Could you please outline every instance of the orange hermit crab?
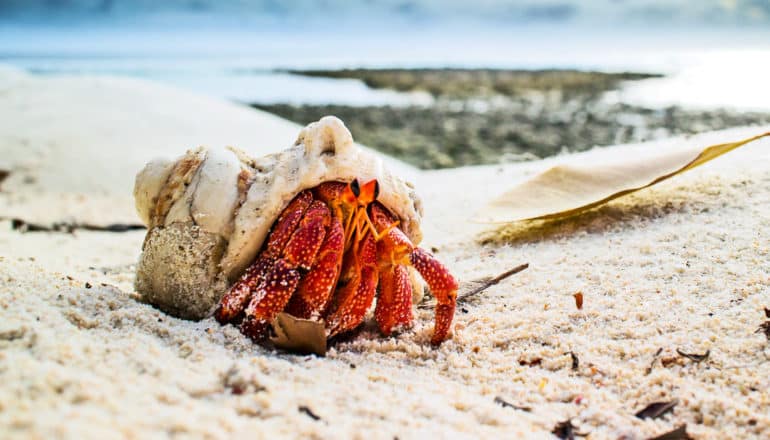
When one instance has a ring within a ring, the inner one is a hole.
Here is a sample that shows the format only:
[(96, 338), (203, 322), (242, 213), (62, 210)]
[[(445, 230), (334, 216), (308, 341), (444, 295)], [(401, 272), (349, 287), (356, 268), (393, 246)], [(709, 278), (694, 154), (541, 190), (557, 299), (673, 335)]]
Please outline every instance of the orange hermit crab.
[(412, 292), (411, 281), (405, 266), (414, 266), (426, 281), (437, 300), (436, 319), (432, 343), (439, 344), (447, 338), (454, 313), (457, 283), (445, 267), (429, 253), (413, 245), (398, 227), (398, 222), (386, 208), (377, 201), (379, 186), (376, 179), (360, 186), (357, 179), (349, 183), (325, 182), (296, 196), (276, 221), (258, 258), (223, 297), (215, 315), (220, 324), (228, 322), (244, 314), (240, 330), (257, 341), (266, 337), (269, 325), (282, 310), (300, 318), (324, 318), (329, 338), (359, 326), (377, 296), (375, 318), (382, 333), (388, 335), (398, 326), (412, 325)]
[(242, 332), (256, 340), (264, 339), (277, 314), (284, 312), (296, 317), (323, 322), (328, 338), (358, 327), (374, 303), (374, 317), (383, 335), (412, 324), (413, 291), (423, 288), (413, 273), (418, 272), (427, 283), (437, 301), (432, 344), (439, 344), (450, 336), (458, 284), (447, 268), (428, 252), (414, 245), (420, 241), (421, 203), (411, 185), (389, 172), (378, 158), (354, 144), (349, 132), (337, 118), (327, 117), (303, 129), (293, 148), (254, 160), (235, 149), (216, 150), (194, 149), (175, 162), (157, 161), (149, 163), (137, 177), (135, 191), (137, 210), (149, 228), (137, 270), (136, 289), (146, 300), (168, 312), (184, 318), (202, 318), (214, 314), (220, 323), (239, 323)]

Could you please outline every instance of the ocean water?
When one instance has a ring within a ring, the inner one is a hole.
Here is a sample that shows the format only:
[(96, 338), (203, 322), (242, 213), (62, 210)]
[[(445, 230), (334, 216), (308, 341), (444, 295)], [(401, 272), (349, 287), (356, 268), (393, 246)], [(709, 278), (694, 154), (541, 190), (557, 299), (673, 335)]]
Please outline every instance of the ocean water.
[(770, 30), (752, 29), (711, 30), (705, 29), (627, 29), (520, 26), (511, 28), (437, 29), (402, 29), (395, 31), (358, 29), (353, 31), (304, 32), (301, 28), (261, 30), (247, 29), (139, 29), (100, 26), (59, 28), (7, 26), (0, 28), (0, 63), (13, 65), (37, 74), (103, 74), (145, 78), (241, 102), (371, 105), (429, 104), (432, 98), (424, 93), (402, 93), (367, 88), (361, 81), (301, 77), (284, 72), (288, 69), (378, 67), (473, 67), (530, 69), (561, 68), (665, 73), (666, 77), (628, 83), (621, 91), (609, 94), (606, 99), (653, 106), (677, 105), (698, 108), (770, 109), (770, 89), (766, 86), (770, 73)]

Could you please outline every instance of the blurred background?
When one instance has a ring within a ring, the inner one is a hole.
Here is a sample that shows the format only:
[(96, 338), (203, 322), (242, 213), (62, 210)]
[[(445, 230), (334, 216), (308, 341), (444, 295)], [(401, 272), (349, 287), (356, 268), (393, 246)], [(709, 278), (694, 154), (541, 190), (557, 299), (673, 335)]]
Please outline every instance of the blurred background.
[(113, 75), (143, 78), (250, 105), (302, 124), (332, 113), (344, 119), (358, 141), (427, 169), (528, 160), (605, 145), (663, 138), (673, 135), (770, 122), (770, 0), (508, 0), (309, 0), (289, 1), (267, 0), (0, 0), (0, 62), (42, 75)]

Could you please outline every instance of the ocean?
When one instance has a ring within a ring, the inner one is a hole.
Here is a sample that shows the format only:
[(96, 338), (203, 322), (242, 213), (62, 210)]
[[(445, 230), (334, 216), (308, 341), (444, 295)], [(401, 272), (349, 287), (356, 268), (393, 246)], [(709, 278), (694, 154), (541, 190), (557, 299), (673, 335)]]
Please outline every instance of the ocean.
[(608, 94), (605, 99), (655, 107), (677, 105), (689, 108), (729, 108), (743, 110), (770, 110), (770, 91), (765, 87), (770, 74), (770, 30), (733, 28), (729, 30), (637, 28), (633, 29), (538, 26), (518, 26), (510, 28), (438, 28), (385, 30), (305, 31), (300, 28), (262, 30), (246, 28), (222, 29), (143, 29), (107, 26), (63, 27), (18, 26), (0, 27), (0, 63), (15, 66), (37, 74), (118, 75), (159, 81), (202, 93), (243, 102), (270, 104), (417, 105), (430, 103), (431, 97), (424, 93), (406, 93), (371, 89), (358, 80), (313, 78), (286, 73), (288, 69), (377, 67), (461, 67), (531, 69), (561, 68), (608, 71), (662, 72), (666, 77), (636, 81)]

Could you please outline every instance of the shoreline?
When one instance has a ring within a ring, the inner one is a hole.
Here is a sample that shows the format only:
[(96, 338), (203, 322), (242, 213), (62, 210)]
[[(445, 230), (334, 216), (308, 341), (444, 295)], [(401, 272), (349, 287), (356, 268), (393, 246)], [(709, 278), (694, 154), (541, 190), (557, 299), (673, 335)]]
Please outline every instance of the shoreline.
[(698, 110), (673, 106), (653, 108), (608, 99), (608, 94), (619, 92), (625, 83), (659, 79), (659, 74), (625, 72), (613, 73), (573, 70), (437, 69), (344, 69), (340, 70), (288, 71), (293, 74), (324, 78), (360, 80), (374, 90), (388, 90), (402, 93), (429, 92), (434, 102), (423, 105), (390, 106), (380, 105), (249, 104), (255, 108), (269, 112), (302, 125), (314, 121), (327, 114), (336, 114), (344, 120), (359, 142), (423, 169), (453, 168), (469, 165), (494, 164), (533, 160), (565, 153), (585, 151), (594, 147), (653, 140), (714, 130), (770, 123), (770, 112), (748, 112), (725, 109)]

